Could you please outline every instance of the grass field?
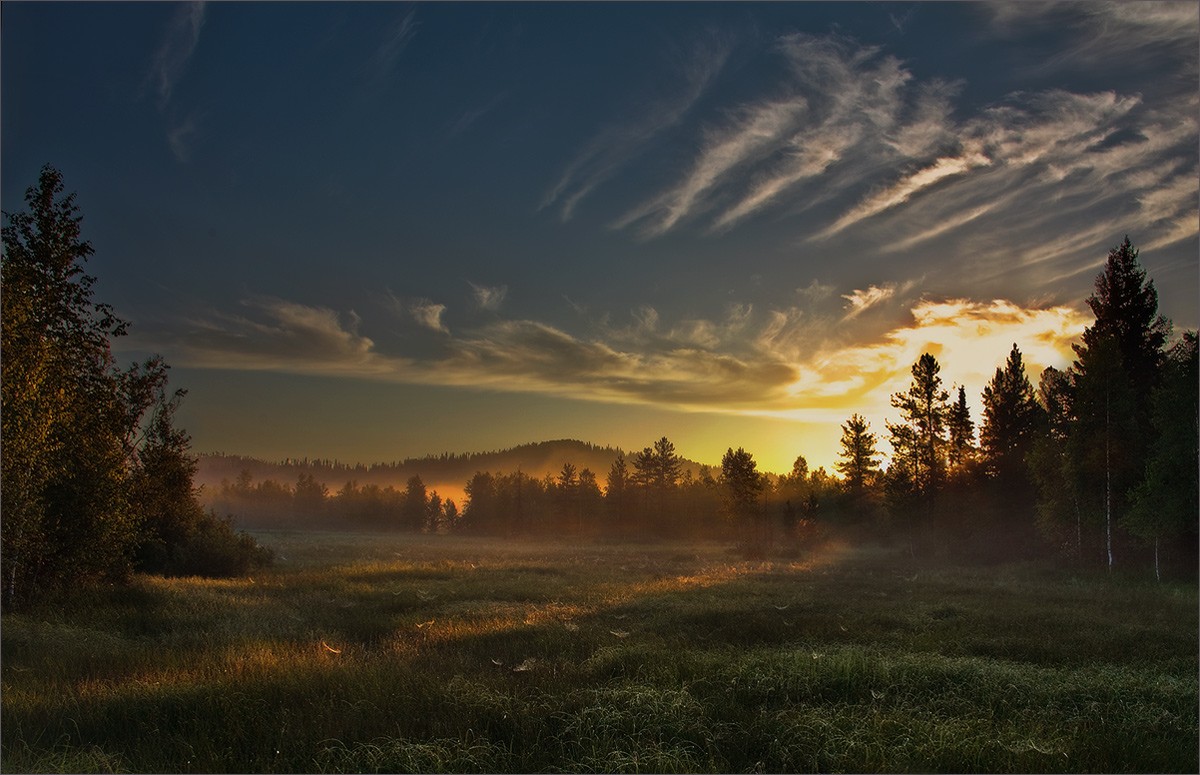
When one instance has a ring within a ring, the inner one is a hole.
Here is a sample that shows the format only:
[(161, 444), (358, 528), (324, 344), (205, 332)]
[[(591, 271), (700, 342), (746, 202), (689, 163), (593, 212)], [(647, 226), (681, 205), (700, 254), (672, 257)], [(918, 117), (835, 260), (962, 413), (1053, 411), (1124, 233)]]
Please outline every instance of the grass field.
[(281, 556), (274, 570), (251, 579), (228, 581), (138, 579), (133, 588), (91, 593), (2, 619), (2, 771), (311, 772), (489, 771), (1005, 771), (1196, 772), (1198, 768), (1198, 605), (1196, 585), (1152, 585), (1073, 577), (1026, 564), (968, 568), (918, 566), (903, 553), (833, 546), (793, 562), (746, 562), (723, 546), (512, 543), (430, 536), (264, 533), (257, 536)]

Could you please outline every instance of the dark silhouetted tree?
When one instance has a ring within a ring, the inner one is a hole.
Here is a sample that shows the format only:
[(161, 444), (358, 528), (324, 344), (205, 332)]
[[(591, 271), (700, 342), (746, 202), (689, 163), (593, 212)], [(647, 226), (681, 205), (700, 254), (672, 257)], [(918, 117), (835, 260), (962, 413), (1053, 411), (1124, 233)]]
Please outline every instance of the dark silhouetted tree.
[(1148, 422), (1150, 407), (1149, 396), (1159, 380), (1165, 345), (1171, 330), (1170, 322), (1158, 312), (1158, 297), (1153, 281), (1147, 279), (1145, 270), (1138, 261), (1138, 251), (1126, 236), (1123, 243), (1110, 251), (1104, 270), (1095, 280), (1095, 292), (1086, 300), (1096, 319), (1084, 332), (1082, 349), (1086, 350), (1102, 339), (1111, 339), (1115, 342), (1120, 358), (1121, 367), (1129, 377), (1133, 394), (1138, 401), (1138, 425), (1144, 427)]
[(977, 453), (975, 442), (975, 428), (966, 399), (965, 388), (958, 386), (956, 401), (950, 405), (947, 417), (947, 466), (952, 475), (961, 476), (969, 474), (972, 469)]
[(740, 447), (735, 451), (730, 447), (722, 458), (720, 482), (725, 511), (734, 520), (743, 524), (747, 535), (749, 548), (756, 553), (760, 553), (766, 549), (766, 539), (761, 511), (760, 498), (764, 488), (763, 476), (757, 471), (757, 465), (751, 454)]
[(1060, 549), (1069, 550), (1077, 562), (1083, 562), (1082, 508), (1078, 489), (1079, 479), (1073, 462), (1068, 454), (1068, 443), (1074, 418), (1072, 376), (1070, 372), (1048, 367), (1042, 372), (1037, 391), (1037, 398), (1045, 419), (1045, 432), (1035, 440), (1027, 459), (1029, 470), (1037, 492), (1037, 523), (1041, 533)]
[(848, 491), (856, 497), (861, 495), (878, 473), (880, 463), (876, 445), (876, 435), (870, 432), (869, 423), (861, 416), (855, 413), (842, 426), (840, 458), (836, 465), (837, 470), (844, 480)]
[(981, 454), (985, 471), (989, 476), (1000, 480), (1004, 487), (1025, 490), (1028, 486), (1026, 459), (1034, 443), (1044, 432), (1045, 414), (1036, 397), (1034, 389), (1026, 374), (1020, 351), (1014, 342), (1004, 368), (997, 369), (992, 379), (983, 391), (983, 422), (980, 434)]
[(408, 479), (401, 508), (401, 524), (406, 530), (419, 531), (426, 525), (428, 509), (428, 498), (426, 488), (420, 476), (416, 474)]
[(195, 513), (190, 480), (192, 469), (186, 455), (186, 436), (169, 425), (176, 399), (165, 399), (166, 366), (156, 357), (122, 371), (114, 365), (110, 341), (125, 334), (128, 326), (105, 304), (93, 302), (94, 278), (83, 269), (94, 248), (81, 238), (81, 221), (74, 194), (65, 195), (61, 173), (48, 166), (42, 169), (37, 186), (26, 191), (27, 212), (4, 214), (0, 341), (0, 444), (0, 484), (4, 499), (0, 574), (5, 602), (21, 604), (42, 592), (86, 582), (122, 579), (133, 569), (137, 548), (166, 543), (177, 550), (177, 538), (188, 524), (205, 532), (204, 540), (221, 541), (234, 535), (227, 525)]
[(1110, 571), (1116, 563), (1117, 526), (1123, 523), (1130, 490), (1142, 480), (1155, 434), (1150, 418), (1153, 392), (1160, 382), (1164, 356), (1163, 347), (1170, 331), (1170, 323), (1158, 313), (1157, 293), (1137, 259), (1139, 254), (1127, 238), (1110, 252), (1103, 271), (1095, 280), (1095, 292), (1087, 301), (1097, 320), (1084, 331), (1082, 344), (1075, 346), (1077, 358), (1071, 369), (1072, 418), (1065, 447), (1067, 472), (1074, 480), (1084, 521), (1099, 521), (1103, 526), (1106, 565)]
[(892, 406), (901, 412), (901, 421), (895, 425), (889, 423), (890, 439), (895, 454), (894, 459), (902, 460), (904, 465), (911, 467), (911, 477), (918, 492), (925, 496), (932, 496), (944, 480), (946, 463), (946, 425), (949, 412), (948, 393), (941, 388), (940, 366), (933, 355), (925, 352), (912, 367), (913, 380), (907, 392), (892, 395)]

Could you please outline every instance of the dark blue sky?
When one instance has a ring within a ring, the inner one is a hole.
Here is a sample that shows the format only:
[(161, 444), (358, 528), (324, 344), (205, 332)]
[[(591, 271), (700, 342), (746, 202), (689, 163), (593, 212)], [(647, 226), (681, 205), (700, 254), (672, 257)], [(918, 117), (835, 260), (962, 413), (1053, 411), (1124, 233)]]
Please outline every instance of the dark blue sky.
[(842, 419), (861, 410), (881, 429), (888, 400), (921, 350), (937, 350), (946, 376), (975, 396), (1016, 340), (1033, 366), (1063, 365), (1086, 317), (1084, 300), (1109, 249), (1129, 233), (1178, 328), (1198, 324), (1197, 15), (1195, 3), (875, 3), (447, 4), (219, 3), (205, 5), (5, 2), (2, 13), (2, 191), (4, 210), (16, 210), (42, 163), (56, 165), (79, 196), (100, 294), (135, 324), (119, 355), (163, 352), (190, 393), (183, 415), (199, 449), (368, 461), (430, 452), (492, 448), (563, 435), (637, 448), (666, 433), (689, 455), (714, 463), (726, 446), (747, 446), (770, 468), (786, 468), (797, 453), (829, 465)]

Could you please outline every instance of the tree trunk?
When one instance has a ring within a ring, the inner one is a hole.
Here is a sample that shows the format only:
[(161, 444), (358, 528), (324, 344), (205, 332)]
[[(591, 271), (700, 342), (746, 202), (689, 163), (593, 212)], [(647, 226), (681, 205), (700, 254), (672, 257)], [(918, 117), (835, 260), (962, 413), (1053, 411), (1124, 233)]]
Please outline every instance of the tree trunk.
[(1112, 499), (1110, 454), (1111, 448), (1111, 436), (1109, 402), (1109, 393), (1106, 389), (1106, 437), (1105, 441), (1106, 463), (1106, 490), (1105, 499), (1106, 521), (1107, 571), (1111, 573), (1113, 566), (1112, 531)]

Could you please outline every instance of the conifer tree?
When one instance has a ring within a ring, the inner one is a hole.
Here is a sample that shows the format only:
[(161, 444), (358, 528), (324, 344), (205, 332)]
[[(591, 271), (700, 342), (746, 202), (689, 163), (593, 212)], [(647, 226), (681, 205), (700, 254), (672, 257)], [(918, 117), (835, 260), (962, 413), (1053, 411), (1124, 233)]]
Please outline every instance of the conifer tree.
[(912, 367), (913, 380), (907, 391), (892, 395), (892, 406), (901, 411), (901, 422), (888, 425), (895, 461), (901, 461), (902, 466), (910, 466), (911, 483), (921, 495), (930, 496), (940, 487), (944, 479), (946, 466), (947, 420), (949, 414), (948, 393), (941, 387), (940, 366), (932, 354), (924, 353)]
[(836, 464), (837, 469), (844, 479), (847, 487), (853, 495), (860, 495), (878, 472), (879, 460), (876, 448), (876, 435), (870, 432), (869, 423), (861, 416), (855, 413), (842, 426), (840, 459)]
[(1083, 343), (1075, 346), (1077, 358), (1071, 369), (1072, 418), (1066, 445), (1066, 465), (1075, 481), (1081, 507), (1103, 526), (1104, 553), (1109, 571), (1116, 563), (1117, 528), (1124, 520), (1130, 490), (1142, 480), (1155, 433), (1150, 418), (1153, 392), (1161, 380), (1164, 346), (1171, 324), (1158, 313), (1157, 293), (1137, 259), (1139, 254), (1127, 238), (1110, 252), (1103, 272), (1095, 280), (1095, 292), (1087, 301), (1097, 320), (1083, 332)]
[(947, 463), (951, 473), (958, 474), (968, 471), (975, 458), (976, 450), (974, 441), (975, 427), (966, 400), (965, 390), (961, 385), (957, 392), (957, 400), (950, 407), (947, 418), (948, 443), (947, 448)]
[(980, 446), (985, 472), (1010, 487), (1025, 487), (1026, 458), (1035, 441), (1043, 432), (1046, 415), (1037, 401), (1034, 389), (1026, 374), (1019, 347), (1014, 343), (1003, 368), (997, 368), (995, 375), (983, 391), (983, 423), (980, 433)]

